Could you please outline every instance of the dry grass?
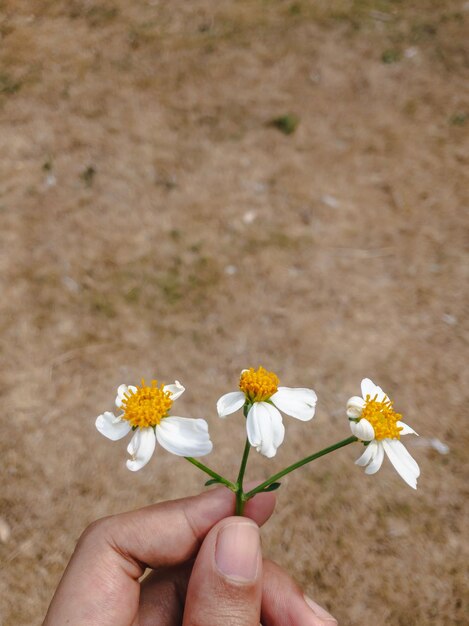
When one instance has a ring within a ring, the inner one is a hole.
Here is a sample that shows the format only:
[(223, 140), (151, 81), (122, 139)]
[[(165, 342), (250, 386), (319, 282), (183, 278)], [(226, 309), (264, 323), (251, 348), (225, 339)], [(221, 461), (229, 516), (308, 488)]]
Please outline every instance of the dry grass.
[[(291, 571), (312, 596), (329, 607), (343, 625), (466, 625), (467, 508), (465, 504), (468, 386), (463, 352), (467, 347), (467, 242), (469, 97), (467, 41), (469, 14), (463, 2), (367, 0), (320, 2), (295, 1), (183, 2), (64, 0), (0, 1), (0, 219), (2, 414), (0, 514), (12, 533), (0, 547), (1, 626), (39, 623), (81, 529), (96, 517), (198, 490), (204, 480), (182, 462), (162, 453), (145, 471), (133, 476), (124, 467), (125, 446), (108, 442), (95, 434), (92, 417), (110, 406), (116, 384), (156, 375), (167, 381), (179, 378), (188, 388), (181, 409), (209, 418), (216, 447), (210, 463), (232, 475), (242, 447), (242, 426), (236, 418), (219, 426), (213, 410), (217, 396), (233, 387), (240, 368), (261, 363), (278, 372), (284, 385), (313, 385), (321, 399), (317, 419), (307, 426), (287, 421), (287, 440), (274, 462), (253, 458), (248, 474), (261, 477), (306, 453), (348, 435), (342, 408), (364, 374), (374, 377), (396, 400), (396, 406), (423, 437), (439, 437), (451, 447), (446, 457), (423, 447), (410, 448), (423, 470), (416, 495), (387, 466), (371, 479), (352, 464), (360, 450), (347, 449), (287, 479), (279, 493), (279, 509), (264, 531), (266, 551)], [(289, 114), (299, 117), (297, 131), (287, 136), (271, 125), (272, 119)]]

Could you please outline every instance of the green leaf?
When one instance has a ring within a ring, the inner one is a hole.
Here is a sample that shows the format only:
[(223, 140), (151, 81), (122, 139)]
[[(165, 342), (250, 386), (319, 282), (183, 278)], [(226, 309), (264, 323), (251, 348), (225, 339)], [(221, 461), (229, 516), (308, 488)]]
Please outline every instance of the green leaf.
[(279, 482), (275, 482), (271, 484), (264, 489), (263, 492), (269, 492), (277, 490), (281, 485), (281, 483)]
[(386, 64), (390, 64), (398, 62), (401, 58), (401, 54), (399, 50), (393, 49), (387, 49), (382, 53), (381, 57), (381, 61)]
[(220, 483), (220, 481), (218, 479), (214, 478), (207, 480), (204, 485), (207, 486), (214, 484)]
[(275, 118), (270, 121), (270, 125), (280, 130), (283, 134), (288, 135), (294, 133), (300, 121), (300, 119), (296, 114), (292, 113), (287, 113), (287, 114), (279, 116)]

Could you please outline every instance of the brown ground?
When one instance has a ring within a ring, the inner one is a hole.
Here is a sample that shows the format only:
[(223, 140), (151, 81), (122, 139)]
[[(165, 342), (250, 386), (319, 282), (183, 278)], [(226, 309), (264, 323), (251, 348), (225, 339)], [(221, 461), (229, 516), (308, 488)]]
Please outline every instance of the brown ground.
[[(464, 241), (468, 203), (468, 2), (446, 0), (231, 1), (185, 0), (0, 0), (0, 220), (2, 407), (0, 522), (0, 625), (39, 624), (80, 531), (94, 518), (200, 490), (204, 478), (182, 460), (161, 452), (142, 473), (132, 474), (124, 468), (125, 442), (111, 444), (94, 431), (94, 416), (112, 406), (116, 385), (145, 378), (181, 379), (188, 389), (179, 406), (188, 415), (208, 417), (216, 450), (207, 462), (234, 477), (243, 442), (242, 417), (220, 422), (213, 409), (219, 394), (234, 389), (240, 368), (261, 364), (278, 372), (284, 385), (314, 387), (320, 398), (317, 419), (305, 425), (285, 417), (288, 438), (272, 462), (253, 454), (248, 475), (263, 477), (306, 454), (349, 435), (343, 404), (366, 374), (383, 386), (422, 437), (437, 437), (450, 446), (447, 456), (407, 440), (423, 471), (416, 494), (386, 464), (375, 477), (366, 477), (353, 463), (360, 451), (358, 445), (341, 451), (283, 481), (277, 513), (264, 530), (266, 552), (290, 570), (311, 595), (335, 613), (342, 625), (460, 625), (468, 623), (464, 499), (466, 487), (468, 379), (463, 375), (468, 336), (464, 291), (469, 276)], [(288, 113), (300, 118), (296, 131), (287, 135), (269, 122)]]

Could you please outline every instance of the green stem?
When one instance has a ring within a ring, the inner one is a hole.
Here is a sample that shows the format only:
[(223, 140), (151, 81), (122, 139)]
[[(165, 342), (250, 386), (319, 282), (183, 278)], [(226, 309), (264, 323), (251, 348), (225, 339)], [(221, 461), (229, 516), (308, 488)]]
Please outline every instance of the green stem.
[(242, 459), (240, 467), (236, 484), (237, 485), (236, 496), (236, 504), (235, 515), (243, 515), (245, 502), (245, 495), (243, 491), (243, 481), (247, 463), (251, 447), (248, 438), (246, 441)]
[(311, 455), (289, 466), (271, 477), (244, 495), (244, 500), (248, 500), (258, 493), (264, 490), (270, 485), (289, 473), (327, 454), (352, 443), (359, 440), (354, 436), (352, 436), (339, 442)]
[(183, 457), (188, 461), (210, 476), (215, 479), (220, 483), (223, 484), (230, 489), (235, 492), (237, 492), (237, 485), (228, 480), (209, 468), (199, 461), (192, 457)]

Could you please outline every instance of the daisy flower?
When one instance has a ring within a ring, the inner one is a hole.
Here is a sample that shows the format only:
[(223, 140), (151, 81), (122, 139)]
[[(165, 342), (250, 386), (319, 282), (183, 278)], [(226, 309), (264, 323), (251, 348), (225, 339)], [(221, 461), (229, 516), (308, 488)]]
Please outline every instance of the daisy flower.
[(197, 457), (203, 456), (211, 452), (213, 446), (209, 436), (207, 422), (202, 419), (193, 419), (169, 415), (173, 402), (183, 394), (186, 389), (178, 382), (158, 387), (157, 381), (152, 381), (151, 386), (146, 386), (143, 379), (140, 387), (122, 384), (118, 388), (115, 404), (122, 412), (117, 416), (112, 412), (105, 412), (96, 418), (96, 429), (106, 437), (114, 441), (123, 438), (133, 429), (134, 433), (127, 450), (131, 457), (126, 464), (129, 470), (136, 471), (145, 466), (153, 455), (157, 442), (168, 451), (178, 456)]
[(394, 411), (392, 403), (380, 387), (375, 385), (370, 379), (366, 378), (361, 381), (362, 397), (355, 396), (349, 399), (347, 405), (347, 413), (353, 435), (362, 441), (367, 442), (365, 451), (356, 462), (357, 465), (366, 466), (365, 473), (370, 474), (376, 473), (381, 467), (385, 453), (398, 473), (407, 484), (416, 490), (417, 479), (420, 474), (419, 466), (400, 441), (401, 435), (412, 434), (417, 434), (411, 427), (400, 420), (402, 416)]
[(259, 367), (256, 371), (252, 368), (243, 370), (240, 377), (239, 390), (225, 394), (217, 401), (217, 409), (220, 417), (225, 417), (244, 407), (247, 412), (246, 426), (248, 439), (251, 445), (255, 447), (258, 452), (269, 458), (275, 456), (277, 449), (283, 442), (285, 431), (280, 410), (289, 415), (302, 421), (307, 421), (313, 418), (318, 395), (311, 389), (299, 388), (279, 387), (279, 380), (276, 374)]

